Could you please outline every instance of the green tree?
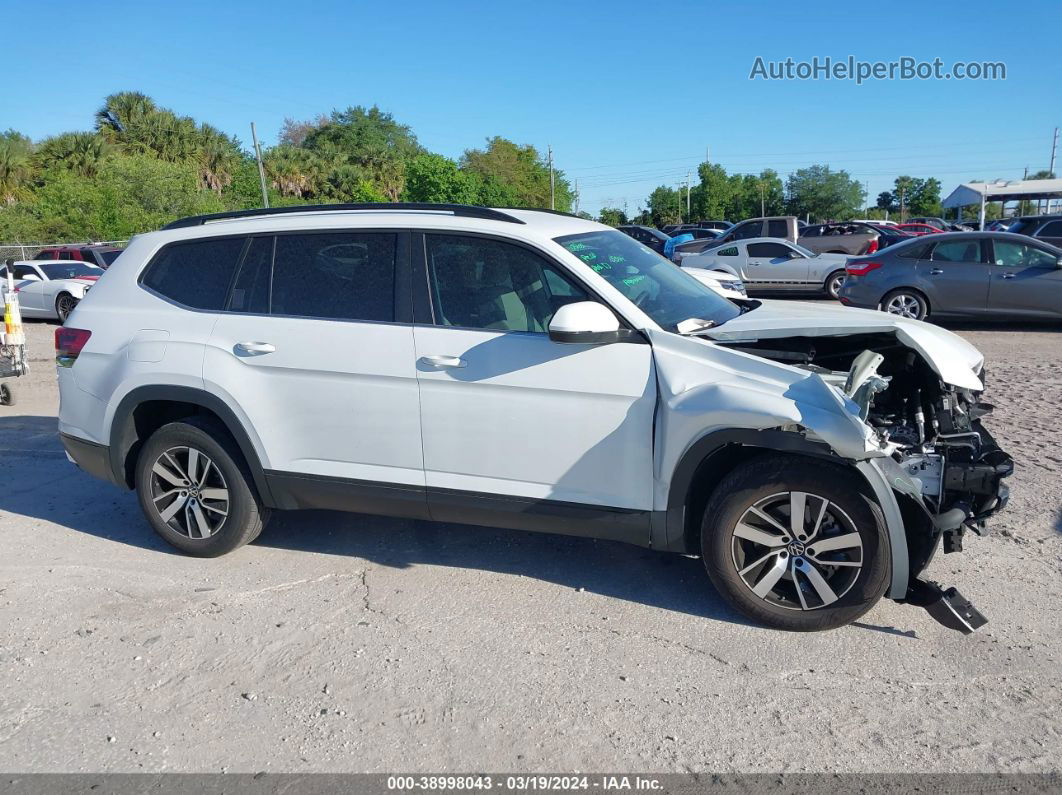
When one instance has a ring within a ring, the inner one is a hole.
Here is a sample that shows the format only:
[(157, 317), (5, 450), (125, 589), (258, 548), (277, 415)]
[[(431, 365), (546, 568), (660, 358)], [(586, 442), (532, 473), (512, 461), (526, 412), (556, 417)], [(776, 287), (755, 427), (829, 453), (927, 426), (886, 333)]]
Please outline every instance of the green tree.
[[(478, 174), (487, 182), (493, 181), (496, 189), (509, 195), (512, 206), (550, 208), (550, 183), (548, 166), (534, 147), (530, 145), (519, 145), (500, 136), (487, 139), (485, 150), (467, 149), (461, 160), (461, 169)], [(569, 213), (573, 205), (574, 195), (571, 187), (561, 170), (554, 169), (555, 209)]]
[(684, 195), (680, 200), (680, 194), (678, 190), (665, 186), (660, 186), (653, 191), (648, 198), (648, 209), (653, 226), (660, 227), (664, 225), (682, 222), (682, 211), (684, 207)]
[(33, 171), (31, 161), (33, 147), (29, 138), (13, 130), (9, 130), (0, 134), (0, 204), (11, 204), (28, 194)]
[(455, 161), (438, 154), (422, 153), (413, 158), (407, 166), (405, 193), (403, 197), (406, 201), (475, 204), (483, 200), (483, 180), (477, 173), (461, 170)]
[[(702, 163), (698, 168), (699, 183), (691, 189), (691, 217), (705, 220), (722, 220), (733, 214), (734, 186), (723, 167), (717, 164)], [(740, 220), (741, 216), (735, 216), (731, 220)]]
[(940, 217), (942, 213), (941, 198), (941, 182), (935, 178), (914, 180), (908, 205), (910, 215), (925, 217)]
[(263, 157), (263, 166), (273, 186), (284, 196), (302, 198), (311, 197), (319, 191), (324, 175), (320, 158), (312, 151), (298, 147), (283, 145), (268, 150)]
[(202, 124), (198, 131), (199, 145), (197, 158), (201, 183), (204, 188), (219, 194), (232, 182), (234, 173), (245, 158), (236, 140), (227, 136), (219, 130), (208, 124)]
[(601, 209), (600, 214), (597, 220), (601, 223), (613, 226), (625, 225), (629, 222), (627, 217), (623, 210), (616, 208), (610, 208), (606, 207)]
[(865, 194), (862, 185), (843, 170), (833, 170), (827, 165), (814, 165), (796, 171), (789, 176), (786, 186), (788, 195), (787, 207), (790, 214), (819, 221), (837, 220), (849, 218), (861, 211)]
[(113, 148), (101, 135), (87, 132), (68, 132), (46, 139), (37, 146), (34, 157), (41, 169), (63, 169), (84, 177), (91, 177), (96, 175)]

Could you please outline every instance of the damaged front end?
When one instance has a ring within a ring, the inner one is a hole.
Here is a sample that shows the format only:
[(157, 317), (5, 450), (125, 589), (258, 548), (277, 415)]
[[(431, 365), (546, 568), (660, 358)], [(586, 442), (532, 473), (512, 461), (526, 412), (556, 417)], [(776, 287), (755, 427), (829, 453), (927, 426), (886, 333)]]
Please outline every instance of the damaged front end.
[(902, 341), (893, 332), (836, 336), (776, 338), (741, 342), (721, 342), (723, 346), (816, 373), (858, 407), (859, 417), (871, 428), (883, 454), (868, 461), (897, 496), (906, 537), (908, 574), (903, 585), (889, 592), (891, 598), (924, 607), (941, 623), (964, 632), (971, 632), (986, 621), (958, 592), (918, 578), (941, 545), (945, 553), (962, 551), (965, 533), (987, 534), (986, 520), (1006, 505), (1009, 490), (1003, 480), (1013, 472), (1013, 462), (983, 426), (981, 421), (993, 408), (979, 400), (984, 373), (970, 370), (958, 386), (942, 377), (940, 365)]

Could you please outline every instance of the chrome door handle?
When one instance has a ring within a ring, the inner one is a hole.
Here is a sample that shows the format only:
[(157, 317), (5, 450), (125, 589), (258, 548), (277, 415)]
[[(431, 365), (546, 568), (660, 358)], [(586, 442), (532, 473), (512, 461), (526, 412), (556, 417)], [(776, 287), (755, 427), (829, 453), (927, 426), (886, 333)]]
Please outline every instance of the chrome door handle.
[(929, 271), (930, 275), (941, 275), (945, 272), (942, 269), (938, 268), (934, 268)]
[(427, 355), (419, 358), (418, 362), (424, 365), (441, 369), (462, 368), (468, 365), (464, 360), (458, 357), (449, 355)]
[(1012, 273), (1004, 273), (1000, 276), (1004, 279), (1011, 279), (1015, 278), (1016, 274)]
[(255, 356), (273, 353), (276, 349), (274, 345), (264, 342), (239, 342), (234, 347), (234, 352), (239, 356)]

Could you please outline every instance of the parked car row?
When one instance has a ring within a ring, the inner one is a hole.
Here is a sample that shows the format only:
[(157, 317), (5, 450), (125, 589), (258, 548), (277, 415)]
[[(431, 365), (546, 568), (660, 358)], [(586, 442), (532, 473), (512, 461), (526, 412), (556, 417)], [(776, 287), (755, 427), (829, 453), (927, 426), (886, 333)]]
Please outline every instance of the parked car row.
[(20, 261), (0, 267), (0, 306), (3, 302), (2, 297), (6, 292), (9, 268), (18, 296), (22, 314), (28, 318), (57, 319), (63, 323), (95, 281), (103, 274), (104, 269), (88, 262), (65, 260), (44, 261), (36, 259), (32, 261)]
[(34, 260), (39, 261), (47, 260), (70, 261), (81, 261), (93, 264), (104, 269), (108, 268), (117, 258), (123, 250), (113, 246), (97, 244), (83, 246), (77, 245), (60, 246), (43, 249), (35, 255)]

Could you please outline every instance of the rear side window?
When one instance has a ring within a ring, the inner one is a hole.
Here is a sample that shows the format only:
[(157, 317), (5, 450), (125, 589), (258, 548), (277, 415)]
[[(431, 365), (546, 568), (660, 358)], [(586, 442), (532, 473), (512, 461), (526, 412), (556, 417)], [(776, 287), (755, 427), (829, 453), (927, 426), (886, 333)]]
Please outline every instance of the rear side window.
[(737, 225), (730, 233), (732, 239), (736, 240), (747, 239), (761, 236), (762, 226), (762, 222), (758, 220), (757, 221), (747, 222)]
[(276, 238), (273, 268), (271, 310), (272, 314), (318, 318), (394, 322), (396, 253), (396, 235), (387, 233), (317, 233), (282, 235)]
[(718, 252), (717, 256), (722, 256), (735, 257), (739, 255), (738, 248), (735, 246), (731, 246), (723, 249)]
[(932, 245), (931, 243), (922, 243), (909, 246), (905, 246), (903, 249), (896, 252), (896, 256), (908, 259), (922, 259), (926, 258), (928, 250)]
[(1036, 234), (1040, 237), (1062, 237), (1062, 220), (1059, 220), (1048, 223)]
[(788, 225), (785, 220), (772, 220), (768, 222), (767, 237), (787, 238), (789, 233)]
[(174, 243), (163, 248), (147, 267), (140, 281), (144, 286), (173, 301), (188, 307), (206, 310), (220, 310), (224, 307), (227, 295), (245, 240), (244, 238), (222, 238)]

